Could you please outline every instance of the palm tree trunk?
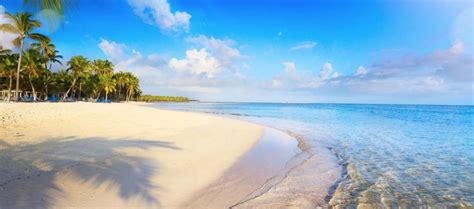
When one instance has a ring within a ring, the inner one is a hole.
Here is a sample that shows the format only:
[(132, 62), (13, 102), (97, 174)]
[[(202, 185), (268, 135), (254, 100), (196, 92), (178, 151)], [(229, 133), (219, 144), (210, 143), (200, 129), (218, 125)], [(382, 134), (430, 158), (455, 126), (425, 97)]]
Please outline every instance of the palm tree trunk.
[(109, 101), (108, 100), (108, 92), (106, 90), (105, 95), (105, 102)]
[(130, 93), (127, 89), (127, 93), (126, 100), (128, 103), (130, 99)]
[(47, 101), (48, 99), (48, 69), (47, 62), (45, 62), (45, 66), (46, 72), (44, 83), (43, 82), (45, 93), (45, 97), (44, 97), (45, 99), (43, 100)]
[(76, 81), (76, 79), (74, 79), (72, 85), (71, 86), (67, 91), (63, 97), (63, 99), (64, 101), (67, 97), (69, 93), (74, 86)]
[(118, 95), (118, 101), (120, 101), (121, 97), (121, 89), (119, 86)]
[(48, 100), (48, 73), (46, 73), (46, 76), (44, 84), (45, 86), (45, 98), (44, 96), (45, 100)]
[(10, 71), (9, 76), (9, 83), (8, 96), (7, 100), (9, 103), (11, 98), (12, 84), (12, 71)]
[(23, 38), (20, 42), (20, 49), (18, 63), (16, 75), (16, 86), (15, 97), (15, 101), (18, 101), (19, 99), (19, 86), (20, 70), (22, 57), (24, 45), (24, 40)]
[(81, 100), (82, 88), (82, 79), (79, 83), (79, 97), (78, 95), (79, 102)]
[(29, 78), (29, 82), (31, 86), (33, 97), (33, 101), (36, 102), (36, 92), (34, 86), (32, 82), (31, 73), (30, 73), (28, 77)]

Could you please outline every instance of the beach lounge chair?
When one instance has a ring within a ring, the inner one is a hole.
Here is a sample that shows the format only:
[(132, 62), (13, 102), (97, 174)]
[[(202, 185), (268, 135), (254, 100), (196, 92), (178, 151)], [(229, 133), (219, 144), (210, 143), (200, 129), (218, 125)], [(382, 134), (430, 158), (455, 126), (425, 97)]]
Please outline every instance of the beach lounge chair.
[(58, 99), (54, 96), (51, 97), (50, 98), (49, 96), (48, 101), (53, 102), (58, 102)]

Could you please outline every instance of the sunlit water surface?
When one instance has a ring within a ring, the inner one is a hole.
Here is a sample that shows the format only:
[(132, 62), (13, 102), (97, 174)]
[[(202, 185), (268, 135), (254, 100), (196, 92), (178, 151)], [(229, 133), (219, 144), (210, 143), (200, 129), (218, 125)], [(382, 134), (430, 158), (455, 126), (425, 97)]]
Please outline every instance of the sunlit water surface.
[(157, 103), (152, 106), (168, 109), (224, 114), (299, 134), (312, 149), (330, 148), (336, 154), (343, 169), (339, 182), (334, 182), (336, 190), (330, 191), (327, 205), (347, 207), (365, 206), (388, 207), (427, 207), (431, 206), (444, 208), (459, 207), (472, 207), (474, 203), (474, 106), (389, 105), (318, 104), (234, 103)]

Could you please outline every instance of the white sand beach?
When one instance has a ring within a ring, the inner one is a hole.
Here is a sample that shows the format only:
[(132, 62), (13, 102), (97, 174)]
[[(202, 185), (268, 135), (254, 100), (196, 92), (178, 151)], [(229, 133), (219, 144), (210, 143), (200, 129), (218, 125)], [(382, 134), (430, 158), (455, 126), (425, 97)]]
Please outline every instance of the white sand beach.
[(0, 192), (0, 208), (177, 208), (196, 193), (215, 181), (258, 141), (262, 134), (263, 127), (251, 123), (203, 114), (161, 110), (134, 104), (53, 103), (22, 104), (10, 104), (2, 103), (0, 107)]

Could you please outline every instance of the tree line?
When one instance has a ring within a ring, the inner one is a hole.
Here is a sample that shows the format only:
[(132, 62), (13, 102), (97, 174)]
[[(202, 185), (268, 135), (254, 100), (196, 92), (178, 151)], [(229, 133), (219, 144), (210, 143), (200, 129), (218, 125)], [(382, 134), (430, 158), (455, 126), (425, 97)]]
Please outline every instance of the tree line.
[(145, 95), (141, 95), (138, 99), (138, 101), (147, 102), (187, 102), (194, 101), (186, 97), (176, 96), (161, 96)]
[[(83, 56), (73, 56), (67, 62), (63, 63), (61, 56), (50, 38), (44, 35), (34, 32), (34, 30), (41, 27), (41, 22), (33, 19), (33, 15), (27, 12), (23, 13), (18, 13), (14, 14), (6, 13), (3, 16), (11, 22), (0, 25), (0, 30), (17, 35), (12, 44), (17, 48), (17, 53), (7, 49), (3, 49), (0, 45), (0, 90), (8, 90), (7, 101), (13, 100), (17, 101), (24, 100), (32, 101), (45, 100), (56, 98), (60, 100), (97, 100), (102, 99), (106, 101), (112, 99), (116, 101), (128, 101), (138, 98), (141, 93), (139, 86), (139, 80), (136, 76), (129, 72), (114, 72), (114, 66), (110, 61), (100, 59), (90, 60)], [(55, 62), (67, 67), (65, 69), (53, 72), (52, 67)], [(30, 91), (32, 95), (27, 98), (24, 97), (20, 98), (20, 92)], [(13, 91), (13, 83), (15, 86), (15, 91)]]

